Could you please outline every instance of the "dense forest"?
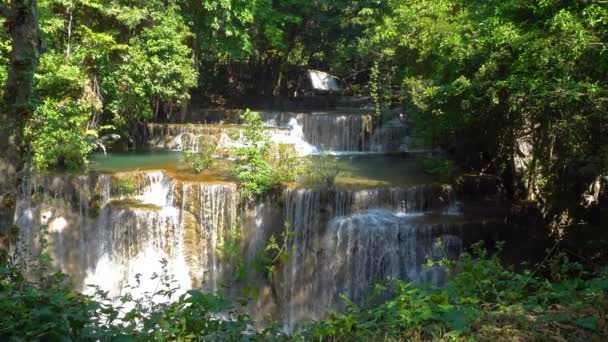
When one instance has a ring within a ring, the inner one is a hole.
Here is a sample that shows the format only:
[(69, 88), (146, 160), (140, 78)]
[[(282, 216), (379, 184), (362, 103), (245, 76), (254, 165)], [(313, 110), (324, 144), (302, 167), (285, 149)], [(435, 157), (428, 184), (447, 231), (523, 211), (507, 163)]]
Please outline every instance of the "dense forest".
[[(444, 154), (431, 168), (458, 184), (458, 175), (476, 175), (494, 179), (513, 211), (536, 217), (547, 227), (547, 238), (569, 240), (581, 264), (557, 259), (526, 272), (502, 266), (495, 255), (478, 250), (461, 265), (448, 265), (455, 275), (445, 287), (413, 290), (400, 282), (395, 298), (371, 309), (350, 307), (346, 312), (306, 327), (293, 336), (273, 328), (252, 332), (248, 318), (235, 314), (235, 321), (218, 319), (228, 306), (223, 298), (197, 293), (157, 309), (138, 301), (134, 304), (141, 312), (112, 325), (119, 312), (107, 302), (93, 302), (86, 296), (73, 293), (56, 276), (45, 279), (46, 293), (13, 265), (0, 269), (0, 312), (13, 312), (0, 320), (0, 337), (25, 329), (33, 332), (22, 339), (61, 339), (112, 340), (126, 335), (136, 340), (316, 340), (447, 340), (464, 336), (485, 340), (498, 336), (508, 340), (510, 332), (528, 339), (600, 340), (608, 338), (605, 270), (608, 211), (608, 3), (583, 0), (167, 0), (5, 0), (0, 3), (0, 83), (2, 87), (0, 149), (3, 230), (11, 231), (17, 187), (25, 173), (86, 169), (92, 152), (138, 148), (145, 123), (167, 123), (196, 107), (238, 107), (247, 99), (292, 98), (307, 96), (303, 75), (310, 69), (326, 71), (339, 79), (342, 95), (370, 98), (375, 124), (387, 123), (397, 110), (413, 124), (416, 146), (438, 146)], [(11, 301), (4, 294), (12, 291), (20, 294)], [(242, 152), (249, 164), (260, 161)]]

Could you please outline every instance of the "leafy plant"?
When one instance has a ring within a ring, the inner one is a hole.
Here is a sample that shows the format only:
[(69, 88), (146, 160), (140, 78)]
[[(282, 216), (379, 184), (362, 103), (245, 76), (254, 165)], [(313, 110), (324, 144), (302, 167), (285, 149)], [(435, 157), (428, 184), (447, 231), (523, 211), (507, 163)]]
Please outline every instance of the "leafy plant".
[(333, 189), (337, 178), (343, 170), (343, 167), (337, 158), (325, 152), (321, 156), (312, 159), (307, 167), (306, 180), (308, 183), (314, 186), (320, 186), (329, 189)]
[(296, 180), (303, 171), (303, 164), (290, 146), (286, 145), (273, 146), (269, 135), (264, 128), (264, 122), (258, 113), (246, 110), (241, 118), (244, 124), (244, 128), (238, 145), (232, 148), (235, 159), (233, 172), (243, 189), (245, 196), (249, 198), (260, 195), (278, 187), (283, 182), (291, 182)]
[(203, 171), (212, 167), (214, 163), (214, 156), (217, 144), (211, 139), (205, 139), (197, 152), (187, 151), (186, 150), (184, 159), (187, 163), (191, 164), (193, 168), (195, 173), (200, 173)]
[(293, 246), (292, 242), (296, 233), (290, 230), (290, 224), (285, 222), (285, 228), (278, 238), (275, 235), (271, 235), (264, 248), (258, 254), (254, 262), (254, 268), (262, 272), (268, 280), (272, 282), (273, 277), (279, 266), (287, 262), (293, 252), (289, 246)]
[(98, 132), (87, 128), (88, 112), (76, 103), (70, 102), (63, 104), (50, 99), (38, 107), (25, 132), (26, 137), (31, 140), (31, 147), (34, 151), (33, 160), (34, 167), (39, 170), (43, 170), (53, 167), (72, 169), (79, 169), (87, 164), (87, 157), (95, 149)]
[(137, 188), (137, 183), (131, 179), (124, 177), (112, 177), (111, 191), (112, 195), (117, 196), (132, 196), (136, 194)]
[(264, 130), (264, 124), (260, 115), (247, 109), (242, 116), (242, 120), (244, 123), (244, 129), (241, 140), (242, 146), (237, 146), (232, 149), (236, 157), (233, 172), (243, 189), (245, 197), (251, 197), (256, 196), (268, 191), (273, 188), (278, 184), (273, 177), (271, 167), (267, 161), (267, 157), (271, 147), (270, 137)]
[(419, 161), (422, 168), (426, 173), (438, 176), (441, 181), (448, 181), (452, 179), (456, 172), (456, 167), (453, 161), (445, 158), (437, 157), (432, 157), (428, 158), (424, 158)]
[(298, 156), (293, 146), (294, 145), (279, 144), (277, 145), (273, 145), (268, 156), (268, 161), (272, 171), (273, 177), (277, 182), (282, 183), (295, 182), (305, 171), (306, 165), (303, 159)]

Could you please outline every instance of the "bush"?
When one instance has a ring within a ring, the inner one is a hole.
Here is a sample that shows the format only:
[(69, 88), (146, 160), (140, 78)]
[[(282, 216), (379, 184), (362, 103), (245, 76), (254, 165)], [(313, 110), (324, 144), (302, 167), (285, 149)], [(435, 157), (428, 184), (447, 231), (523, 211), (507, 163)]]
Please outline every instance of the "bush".
[(305, 165), (302, 160), (297, 154), (293, 146), (293, 145), (280, 144), (272, 147), (268, 157), (267, 158), (271, 168), (273, 176), (276, 182), (281, 183), (295, 182), (305, 170)]
[(32, 121), (25, 131), (26, 137), (30, 139), (33, 152), (33, 164), (36, 169), (43, 170), (54, 167), (72, 169), (77, 169), (86, 165), (88, 155), (96, 148), (97, 131), (87, 129), (88, 117), (87, 111), (74, 101), (63, 104), (52, 100), (46, 100), (36, 111)]
[(441, 181), (448, 181), (455, 175), (456, 171), (456, 167), (453, 161), (444, 158), (434, 157), (429, 158), (425, 158), (420, 160), (420, 164), (422, 168), (426, 173), (437, 176)]
[(131, 179), (127, 178), (121, 178), (116, 176), (112, 178), (111, 191), (112, 196), (131, 196), (135, 195), (137, 190), (137, 186), (136, 182)]
[(242, 146), (233, 147), (232, 150), (236, 157), (233, 172), (244, 192), (245, 197), (252, 197), (263, 193), (273, 188), (278, 183), (273, 179), (271, 168), (266, 159), (271, 147), (270, 138), (264, 130), (264, 124), (260, 115), (247, 109), (242, 116), (245, 127), (242, 136)]
[[(451, 277), (443, 287), (427, 286), (417, 286), (401, 281), (396, 281), (391, 288), (392, 298), (384, 303), (370, 308), (363, 308), (350, 303), (346, 312), (334, 315), (325, 321), (309, 324), (304, 331), (304, 335), (317, 340), (386, 340), (390, 341), (413, 340), (421, 341), (432, 340), (483, 340), (575, 340), (599, 341), (608, 339), (608, 328), (606, 324), (608, 279), (608, 272), (584, 275), (579, 265), (571, 262), (562, 255), (551, 259), (560, 267), (537, 266), (534, 271), (528, 269), (518, 273), (511, 267), (506, 267), (501, 264), (496, 253), (491, 255), (477, 245), (458, 262), (442, 262), (450, 271)], [(544, 277), (538, 274), (547, 267), (558, 271)]]
[(245, 126), (241, 139), (242, 146), (233, 147), (232, 151), (236, 157), (233, 172), (243, 190), (245, 197), (251, 197), (260, 195), (278, 187), (283, 182), (295, 181), (303, 171), (301, 162), (292, 149), (285, 145), (273, 146), (270, 140), (270, 136), (264, 131), (264, 124), (260, 115), (247, 109), (241, 118)]
[(321, 156), (312, 160), (307, 167), (306, 181), (314, 186), (324, 187), (328, 189), (334, 188), (336, 179), (342, 171), (343, 167), (337, 159), (333, 156), (324, 152)]
[(189, 151), (185, 152), (185, 156), (184, 161), (192, 165), (195, 173), (200, 173), (203, 171), (212, 167), (214, 163), (214, 154), (218, 143), (210, 138), (203, 141), (201, 141), (202, 145), (199, 151), (195, 152)]

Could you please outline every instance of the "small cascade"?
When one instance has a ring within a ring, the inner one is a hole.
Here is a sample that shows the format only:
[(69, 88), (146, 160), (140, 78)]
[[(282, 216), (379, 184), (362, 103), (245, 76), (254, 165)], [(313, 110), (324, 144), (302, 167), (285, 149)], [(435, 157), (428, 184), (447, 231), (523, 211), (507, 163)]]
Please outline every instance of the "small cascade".
[(409, 127), (403, 123), (398, 117), (384, 124), (373, 132), (371, 139), (370, 150), (374, 152), (407, 152), (410, 148), (411, 133)]
[(340, 151), (355, 152), (368, 151), (370, 146), (370, 136), (372, 132), (372, 115), (356, 115), (346, 114), (342, 115), (326, 114), (324, 115), (308, 115), (303, 117), (302, 124), (305, 141), (315, 146), (319, 146), (332, 151)]
[[(146, 140), (148, 145), (152, 147), (178, 151), (183, 151), (200, 152), (209, 141), (217, 143), (219, 150), (228, 150), (230, 146), (237, 145), (243, 130), (243, 126), (235, 125), (218, 125), (196, 124), (152, 124), (147, 124), (147, 129)], [(273, 140), (278, 143), (298, 143), (287, 129), (275, 128), (267, 128), (266, 131)]]
[(338, 296), (342, 294), (356, 303), (362, 303), (367, 297), (375, 284), (385, 282), (389, 279), (404, 279), (418, 284), (428, 282), (437, 284), (444, 280), (444, 274), (440, 269), (423, 267), (427, 260), (439, 261), (443, 258), (457, 258), (463, 248), (458, 225), (426, 223), (419, 215), (398, 215), (387, 211), (371, 210), (355, 215), (336, 218), (329, 223), (329, 228), (322, 247), (319, 266), (321, 270), (316, 278), (312, 280), (318, 290), (314, 298), (319, 299), (311, 303), (322, 303), (338, 309), (344, 308), (344, 301)]
[[(266, 131), (274, 143), (294, 145), (300, 155), (307, 155), (319, 152), (322, 148), (333, 152), (389, 152), (383, 147), (390, 145), (381, 138), (385, 136), (376, 137), (377, 143), (372, 142), (372, 114), (325, 113), (260, 112), (266, 127)], [(191, 151), (198, 152), (207, 140), (219, 141), (219, 150), (227, 150), (229, 146), (238, 144), (238, 139), (243, 128), (234, 124), (148, 124), (146, 139), (148, 145), (157, 148), (182, 151)]]
[(447, 186), (438, 184), (430, 184), (407, 187), (380, 187), (371, 189), (359, 190), (343, 190), (335, 192), (335, 216), (343, 216), (357, 213), (369, 209), (385, 209), (390, 211), (403, 213), (428, 211), (444, 207), (453, 202), (454, 198), (454, 192), (451, 186)]
[(356, 114), (323, 112), (315, 113), (267, 112), (262, 112), (261, 114), (266, 126), (275, 127), (288, 128), (295, 136), (299, 136), (307, 143), (314, 146), (318, 149), (322, 147), (328, 150), (334, 151), (357, 152), (369, 151), (370, 145), (370, 137), (372, 133), (372, 118), (371, 114)]
[[(179, 221), (179, 212), (175, 208), (167, 207), (160, 208), (148, 207), (124, 207), (120, 205), (111, 204), (104, 209), (96, 226), (97, 229), (95, 239), (98, 243), (94, 247), (95, 258), (85, 279), (83, 285), (94, 284), (104, 291), (109, 291), (109, 297), (116, 297), (128, 291), (137, 298), (147, 293), (153, 293), (158, 285), (158, 280), (151, 280), (154, 274), (162, 275), (163, 269), (174, 277), (175, 287), (179, 287), (178, 293), (187, 291), (191, 286), (191, 281), (185, 260), (183, 241), (184, 230)], [(134, 288), (126, 288), (127, 284)]]
[(341, 309), (345, 306), (339, 295), (343, 294), (358, 303), (365, 299), (374, 284), (386, 281), (388, 277), (408, 280), (419, 283), (429, 281), (437, 283), (443, 279), (440, 270), (426, 270), (422, 266), (428, 258), (437, 259), (445, 257), (455, 258), (463, 246), (457, 231), (459, 226), (433, 223), (424, 221), (424, 213), (431, 210), (439, 213), (455, 209), (452, 187), (433, 184), (406, 188), (389, 187), (366, 190), (340, 190), (331, 192), (313, 189), (289, 189), (284, 191), (286, 220), (295, 234), (290, 246), (291, 255), (282, 272), (280, 301), (283, 308), (283, 319), (288, 328), (300, 321), (323, 318), (327, 308)]
[(236, 187), (232, 185), (218, 184), (182, 184), (181, 198), (174, 204), (180, 208), (180, 223), (186, 230), (184, 238), (185, 252), (192, 278), (194, 282), (194, 287), (198, 288), (202, 287), (213, 292), (218, 290), (224, 270), (222, 262), (220, 249), (224, 242), (229, 236), (231, 229), (235, 228), (237, 221), (237, 211), (238, 199)]

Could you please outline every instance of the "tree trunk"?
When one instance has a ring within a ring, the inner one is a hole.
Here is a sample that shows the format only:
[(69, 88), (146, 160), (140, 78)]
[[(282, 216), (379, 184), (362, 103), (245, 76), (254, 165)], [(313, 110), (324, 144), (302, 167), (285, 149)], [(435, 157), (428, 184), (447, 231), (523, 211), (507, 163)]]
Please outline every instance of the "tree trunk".
[(41, 45), (37, 13), (37, 0), (11, 0), (9, 7), (0, 4), (1, 13), (7, 17), (7, 25), (12, 41), (12, 46), (8, 71), (8, 77), (4, 94), (4, 105), (0, 113), (0, 233), (10, 231), (13, 224), (18, 186), (26, 171), (24, 153), (27, 148), (27, 142), (23, 142), (23, 133), (25, 125), (35, 109), (35, 104), (32, 92), (34, 77), (39, 61)]

